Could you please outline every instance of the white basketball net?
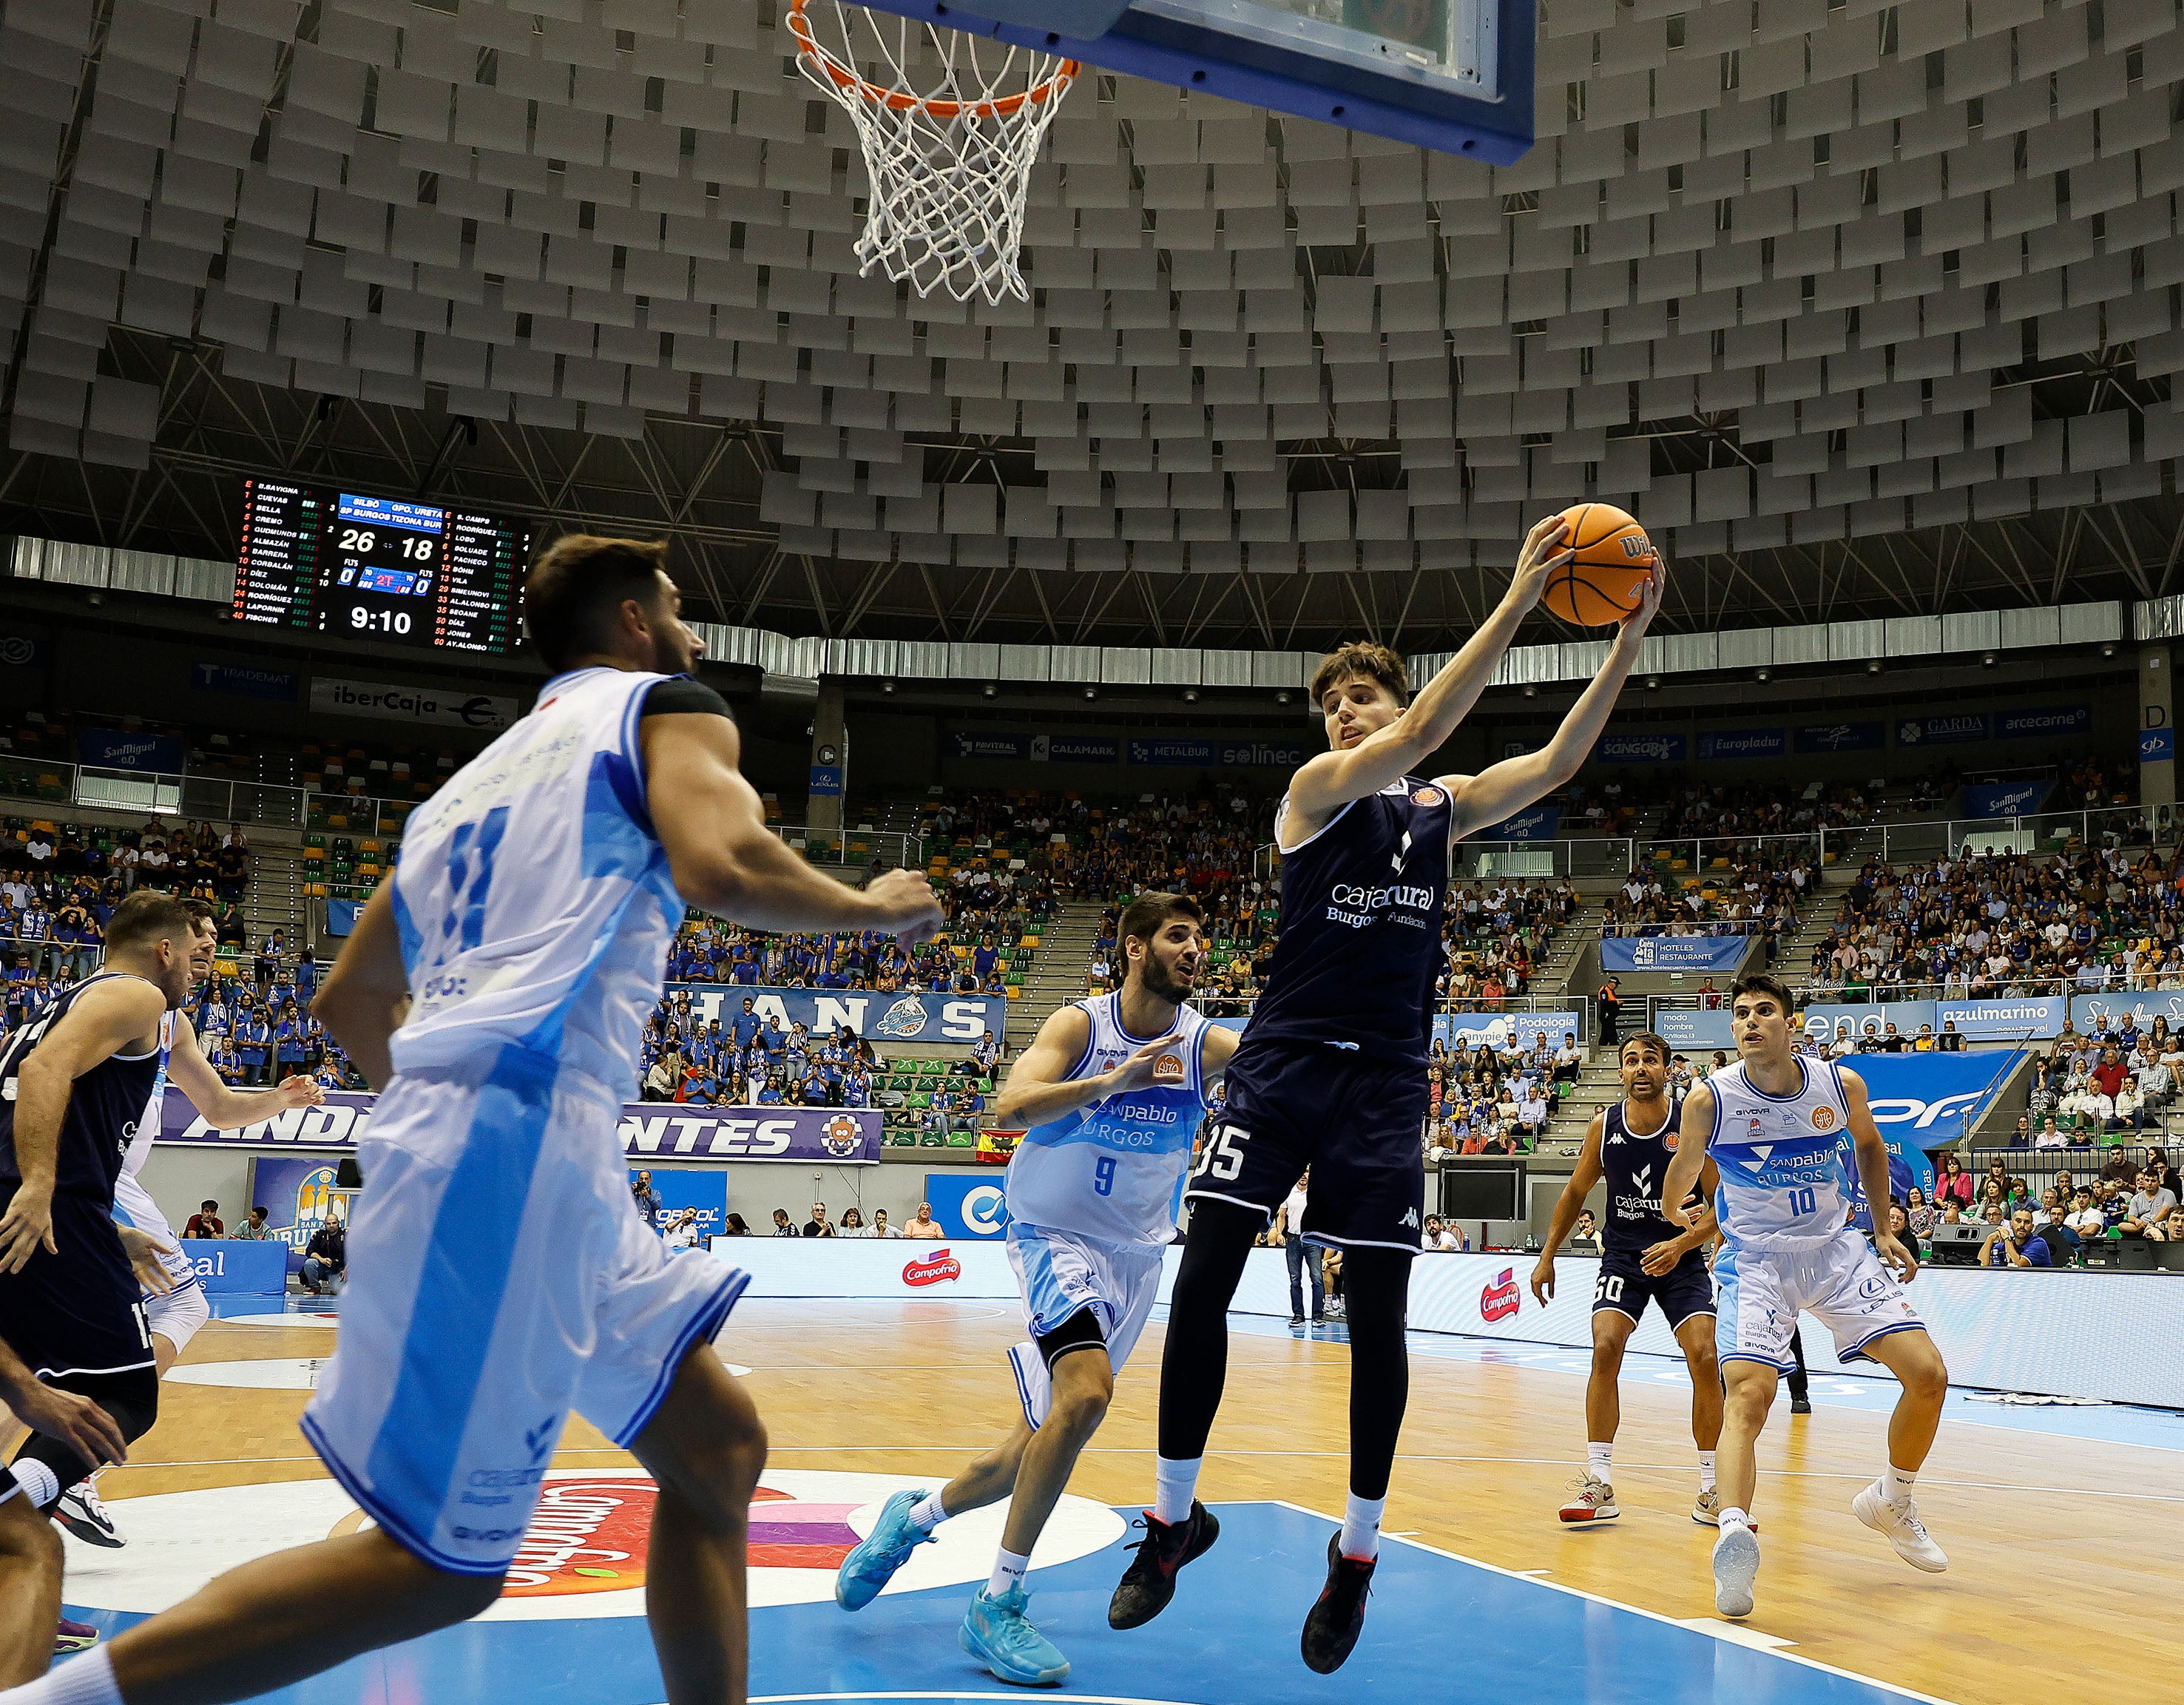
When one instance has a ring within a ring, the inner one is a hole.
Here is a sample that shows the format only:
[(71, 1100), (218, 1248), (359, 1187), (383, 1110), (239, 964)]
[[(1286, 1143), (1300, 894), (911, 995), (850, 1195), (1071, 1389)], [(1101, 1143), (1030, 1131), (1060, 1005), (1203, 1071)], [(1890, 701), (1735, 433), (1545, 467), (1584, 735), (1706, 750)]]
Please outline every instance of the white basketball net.
[(989, 303), (1029, 298), (1018, 265), (1029, 172), (1043, 138), (1078, 69), (1077, 62), (829, 0), (790, 0), (788, 21), (805, 75), (845, 109), (857, 129), (871, 182), (870, 213), (855, 248), (864, 274), (879, 266), (891, 280), (907, 280), (922, 298), (944, 291), (960, 302), (978, 293)]

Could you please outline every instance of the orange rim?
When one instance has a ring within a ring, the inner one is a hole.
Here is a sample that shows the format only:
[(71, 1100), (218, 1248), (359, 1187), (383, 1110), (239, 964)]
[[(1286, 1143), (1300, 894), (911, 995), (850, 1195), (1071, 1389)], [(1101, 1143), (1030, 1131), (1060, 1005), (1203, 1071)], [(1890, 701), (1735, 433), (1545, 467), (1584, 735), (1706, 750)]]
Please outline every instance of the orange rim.
[(899, 112), (922, 109), (939, 118), (951, 119), (967, 114), (978, 117), (1011, 116), (1028, 103), (1039, 103), (1056, 98), (1081, 70), (1079, 61), (1064, 60), (1055, 73), (1024, 92), (997, 99), (969, 103), (924, 98), (880, 87), (840, 63), (819, 43), (805, 14), (811, 0), (791, 0), (788, 25), (799, 44), (800, 55), (814, 62), (837, 87), (855, 92), (866, 101)]

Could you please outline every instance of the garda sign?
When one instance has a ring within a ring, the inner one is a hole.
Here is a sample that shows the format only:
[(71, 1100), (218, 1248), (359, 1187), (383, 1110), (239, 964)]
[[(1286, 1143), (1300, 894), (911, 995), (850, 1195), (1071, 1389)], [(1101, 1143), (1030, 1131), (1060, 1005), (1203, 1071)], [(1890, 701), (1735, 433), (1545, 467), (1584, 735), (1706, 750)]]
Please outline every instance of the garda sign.
[[(690, 1162), (750, 1160), (833, 1164), (878, 1163), (883, 1115), (876, 1110), (776, 1106), (727, 1107), (666, 1103), (625, 1104), (618, 1130), (622, 1151), (633, 1162), (677, 1160)], [(333, 1092), (320, 1107), (287, 1110), (265, 1121), (226, 1131), (209, 1128), (182, 1095), (163, 1100), (161, 1143), (352, 1152), (369, 1123), (374, 1095)], [(305, 1169), (330, 1170), (330, 1162), (319, 1162)]]
[(1989, 719), (1985, 713), (1964, 713), (1936, 717), (1904, 719), (1897, 725), (1897, 743), (1899, 749), (1986, 741), (1990, 736)]
[(752, 1000), (754, 1014), (763, 1022), (777, 1019), (783, 1029), (801, 1022), (813, 1035), (824, 1035), (843, 1026), (859, 1036), (907, 1043), (977, 1043), (989, 1028), (999, 1038), (1006, 1020), (1006, 997), (956, 995), (942, 993), (890, 993), (864, 990), (820, 990), (733, 984), (671, 983), (665, 986), (669, 997), (687, 990), (694, 1014), (702, 1021), (719, 1020), (725, 1032), (742, 1013), (742, 1001)]
[(1000, 1241), (1010, 1222), (1003, 1187), (992, 1178), (944, 1173), (928, 1173), (925, 1178), (924, 1200), (931, 1204), (933, 1217), (950, 1239)]

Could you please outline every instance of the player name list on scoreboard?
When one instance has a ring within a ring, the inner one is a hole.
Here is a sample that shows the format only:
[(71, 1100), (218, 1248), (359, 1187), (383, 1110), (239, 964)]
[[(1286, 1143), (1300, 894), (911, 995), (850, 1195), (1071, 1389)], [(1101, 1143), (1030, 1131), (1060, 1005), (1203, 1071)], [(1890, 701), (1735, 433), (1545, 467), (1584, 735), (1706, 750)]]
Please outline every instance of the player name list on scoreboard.
[(519, 584), (529, 553), (528, 527), (473, 511), (254, 479), (245, 482), (242, 541), (231, 616), (238, 621), (410, 645), (505, 655), (514, 643)]

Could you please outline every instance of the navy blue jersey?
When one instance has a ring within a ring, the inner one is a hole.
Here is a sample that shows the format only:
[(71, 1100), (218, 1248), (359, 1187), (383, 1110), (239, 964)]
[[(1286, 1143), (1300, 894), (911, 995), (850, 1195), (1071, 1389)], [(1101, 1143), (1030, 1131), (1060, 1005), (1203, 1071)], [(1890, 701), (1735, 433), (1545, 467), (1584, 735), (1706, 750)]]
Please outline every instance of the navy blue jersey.
[(1666, 1217), (1663, 1212), (1661, 1188), (1678, 1145), (1682, 1103), (1672, 1100), (1667, 1122), (1658, 1132), (1643, 1135), (1634, 1133), (1625, 1121), (1625, 1104), (1618, 1102), (1606, 1108), (1600, 1159), (1607, 1187), (1607, 1214), (1602, 1230), (1603, 1250), (1609, 1253), (1638, 1253), (1657, 1243), (1680, 1235), (1687, 1228)]
[(1266, 987), (1249, 1022), (1249, 1040), (1334, 1044), (1379, 1057), (1424, 1060), (1438, 973), (1444, 963), (1440, 926), (1448, 874), (1452, 807), (1446, 789), (1424, 778), (1406, 777), (1344, 806), (1314, 836), (1282, 855), (1279, 934)]
[[(163, 1068), (162, 1051), (156, 1045), (143, 1056), (114, 1056), (75, 1079), (58, 1142), (55, 1195), (73, 1195), (97, 1202), (103, 1214), (110, 1210), (119, 1175)], [(99, 973), (63, 991), (36, 1021), (12, 1035), (0, 1051), (0, 1185), (20, 1181), (14, 1138), (18, 1075), (24, 1061), (87, 989), (122, 973)]]

